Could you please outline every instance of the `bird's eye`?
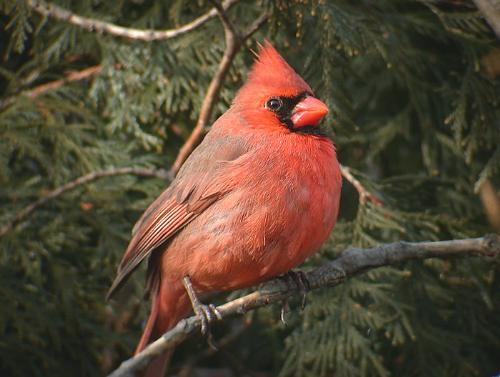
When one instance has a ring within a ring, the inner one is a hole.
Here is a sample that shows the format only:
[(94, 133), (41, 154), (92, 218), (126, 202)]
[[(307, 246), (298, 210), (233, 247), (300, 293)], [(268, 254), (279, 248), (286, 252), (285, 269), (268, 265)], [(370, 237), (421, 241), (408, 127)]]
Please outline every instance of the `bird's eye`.
[(266, 103), (266, 108), (274, 112), (278, 111), (282, 106), (283, 103), (282, 103), (281, 99), (277, 98), (270, 98)]

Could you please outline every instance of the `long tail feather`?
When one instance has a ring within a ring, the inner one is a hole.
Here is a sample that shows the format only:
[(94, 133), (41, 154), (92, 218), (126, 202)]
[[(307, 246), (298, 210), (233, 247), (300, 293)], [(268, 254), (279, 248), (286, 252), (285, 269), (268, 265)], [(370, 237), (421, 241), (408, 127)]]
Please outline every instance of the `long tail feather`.
[[(164, 333), (173, 327), (188, 314), (191, 308), (189, 299), (182, 286), (173, 285), (173, 284), (162, 283), (159, 289), (152, 290), (152, 305), (151, 312), (143, 333), (134, 353), (139, 353), (150, 343), (157, 339)], [(143, 377), (162, 377), (166, 376), (171, 357), (175, 350), (171, 349), (154, 359), (140, 376)]]

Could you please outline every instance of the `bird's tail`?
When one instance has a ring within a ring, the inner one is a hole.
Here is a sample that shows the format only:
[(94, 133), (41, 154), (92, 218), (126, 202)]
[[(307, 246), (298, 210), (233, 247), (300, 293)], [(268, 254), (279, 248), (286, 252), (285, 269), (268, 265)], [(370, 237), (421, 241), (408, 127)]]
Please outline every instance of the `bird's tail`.
[(140, 353), (147, 345), (153, 341), (158, 338), (156, 329), (156, 325), (158, 314), (159, 307), (158, 302), (158, 298), (153, 296), (152, 301), (151, 311), (147, 322), (139, 342), (135, 350), (134, 355)]
[[(189, 313), (191, 307), (189, 299), (182, 285), (178, 286), (171, 284), (161, 284), (156, 294), (152, 292), (152, 306), (149, 318), (146, 325), (140, 340), (135, 350), (135, 354), (139, 353), (150, 343), (157, 339), (164, 333), (172, 328)], [(140, 376), (143, 377), (161, 377), (165, 376), (173, 352), (173, 348), (154, 359)]]

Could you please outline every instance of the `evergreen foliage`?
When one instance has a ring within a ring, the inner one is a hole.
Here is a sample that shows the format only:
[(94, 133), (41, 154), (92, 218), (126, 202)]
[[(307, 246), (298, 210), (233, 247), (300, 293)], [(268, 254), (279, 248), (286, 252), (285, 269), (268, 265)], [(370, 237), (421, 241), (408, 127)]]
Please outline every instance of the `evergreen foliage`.
[[(327, 246), (307, 263), (312, 266), (334, 257), (351, 245), (366, 247), (402, 239), (411, 241), (447, 239), (482, 235), (492, 230), (477, 192), (486, 181), (500, 188), (500, 124), (499, 83), (485, 67), (485, 59), (494, 55), (499, 42), (470, 0), (404, 0), (262, 0), (237, 3), (229, 13), (236, 25), (249, 25), (263, 12), (270, 12), (270, 21), (246, 43), (251, 49), (266, 36), (334, 111), (324, 126), (336, 142), (340, 160), (371, 195), (361, 201), (352, 185), (344, 184), (341, 218)], [(204, 95), (225, 48), (224, 33), (218, 17), (177, 38), (152, 42), (135, 41), (94, 32), (35, 13), (27, 1), (3, 0), (0, 6), (0, 225), (8, 223), (19, 211), (57, 187), (90, 172), (125, 166), (168, 169), (196, 122)], [(199, 364), (232, 368), (238, 376), (251, 371), (283, 376), (489, 376), (500, 370), (498, 351), (500, 347), (500, 270), (497, 262), (431, 260), (392, 268), (379, 268), (336, 288), (311, 294), (305, 311), (292, 313), (288, 327), (279, 323), (278, 308), (259, 311), (248, 328), (233, 342), (231, 354), (223, 350)], [(132, 353), (148, 309), (142, 298), (142, 276), (135, 277), (118, 300), (108, 303), (103, 300), (137, 217), (168, 183), (160, 179), (125, 175), (99, 179), (62, 195), (44, 205), (0, 238), (0, 376), (84, 376), (105, 374)], [(142, 0), (114, 2), (57, 0), (56, 4), (83, 16), (133, 28), (167, 29), (181, 26), (211, 9), (210, 1)], [(217, 102), (213, 119), (227, 109), (251, 64), (253, 56), (246, 47), (236, 55)], [(181, 368), (206, 346), (197, 338), (180, 347), (173, 368)], [(240, 318), (215, 328), (215, 340), (233, 331)], [(97, 71), (83, 80), (71, 80), (71, 73), (94, 67)], [(42, 91), (44, 84), (64, 81), (53, 89)]]

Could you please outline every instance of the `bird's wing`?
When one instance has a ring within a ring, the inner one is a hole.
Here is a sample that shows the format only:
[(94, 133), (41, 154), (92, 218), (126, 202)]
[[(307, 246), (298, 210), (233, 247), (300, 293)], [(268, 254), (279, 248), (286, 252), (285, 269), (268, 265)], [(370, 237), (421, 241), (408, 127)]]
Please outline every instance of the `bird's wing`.
[(231, 180), (231, 170), (229, 162), (239, 158), (247, 152), (243, 142), (234, 138), (212, 138), (201, 144), (186, 162), (175, 180), (148, 208), (133, 228), (133, 236), (118, 268), (117, 275), (107, 295), (109, 299), (142, 261), (150, 255), (156, 249), (167, 242), (180, 230), (212, 204), (229, 191), (234, 184)]

